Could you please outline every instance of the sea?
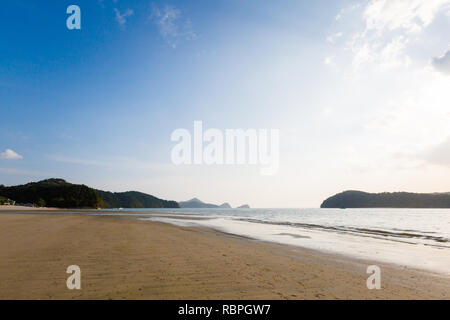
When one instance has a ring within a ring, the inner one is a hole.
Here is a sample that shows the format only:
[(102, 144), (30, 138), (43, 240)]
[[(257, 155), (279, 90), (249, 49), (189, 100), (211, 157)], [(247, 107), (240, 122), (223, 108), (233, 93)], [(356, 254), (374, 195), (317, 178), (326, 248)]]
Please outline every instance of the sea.
[[(371, 261), (389, 263), (433, 272), (450, 276), (450, 209), (306, 209), (125, 209), (110, 213), (105, 212), (100, 214), (125, 215), (144, 221), (157, 221), (182, 226), (207, 227), (228, 233), (253, 239), (304, 248)], [(151, 216), (144, 214), (145, 211), (159, 212)]]

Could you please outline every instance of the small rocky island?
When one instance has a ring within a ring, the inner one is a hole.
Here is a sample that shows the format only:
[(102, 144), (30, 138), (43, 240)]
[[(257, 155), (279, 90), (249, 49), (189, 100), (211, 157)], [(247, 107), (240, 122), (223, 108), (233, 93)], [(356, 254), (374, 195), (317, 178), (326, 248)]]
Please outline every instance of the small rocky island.
[[(206, 203), (197, 198), (193, 198), (193, 199), (187, 201), (183, 201), (179, 202), (179, 204), (181, 208), (215, 208), (228, 209), (232, 209), (231, 205), (228, 203), (224, 203), (220, 205), (213, 204), (209, 203)], [(247, 205), (242, 205), (244, 206), (237, 207), (240, 208), (251, 208)]]

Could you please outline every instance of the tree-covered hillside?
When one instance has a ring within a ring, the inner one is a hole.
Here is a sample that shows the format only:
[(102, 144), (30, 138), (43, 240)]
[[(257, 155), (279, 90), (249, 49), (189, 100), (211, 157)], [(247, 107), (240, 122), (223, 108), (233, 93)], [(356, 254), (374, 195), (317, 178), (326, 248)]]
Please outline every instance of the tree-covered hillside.
[(33, 204), (42, 207), (71, 208), (121, 208), (179, 208), (178, 202), (162, 200), (150, 195), (134, 191), (119, 193), (114, 193), (98, 190), (82, 185), (69, 183), (62, 179), (49, 179), (41, 181), (29, 183), (24, 185), (12, 186), (7, 187), (0, 184), (0, 196), (16, 201), (17, 204)]
[(321, 208), (450, 208), (450, 193), (434, 193), (426, 194), (399, 192), (393, 193), (379, 193), (377, 194), (358, 191), (347, 191), (328, 198), (322, 203)]
[(94, 208), (100, 206), (102, 202), (101, 198), (95, 190), (83, 185), (78, 185), (69, 183), (61, 179), (49, 179), (38, 182), (34, 182), (22, 185), (6, 187), (1, 185), (0, 188), (0, 195), (22, 204), (33, 204), (44, 207), (69, 208)]
[(0, 196), (0, 205), (11, 205), (13, 202), (11, 200), (4, 197)]
[(105, 208), (179, 208), (178, 202), (174, 201), (168, 201), (160, 199), (150, 195), (134, 191), (125, 192), (121, 193), (115, 193), (96, 190), (99, 194), (103, 202), (102, 207)]

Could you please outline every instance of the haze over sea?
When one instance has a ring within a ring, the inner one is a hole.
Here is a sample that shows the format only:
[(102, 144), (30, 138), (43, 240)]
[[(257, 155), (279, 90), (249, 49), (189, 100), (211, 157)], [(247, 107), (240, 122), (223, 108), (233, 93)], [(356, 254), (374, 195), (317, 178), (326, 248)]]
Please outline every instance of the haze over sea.
[[(450, 209), (282, 209), (126, 209), (139, 219), (164, 222), (184, 226), (200, 226), (213, 228), (225, 232), (260, 240), (291, 245), (350, 256), (368, 260), (391, 263), (450, 275)], [(143, 210), (162, 213), (151, 217), (140, 215)]]

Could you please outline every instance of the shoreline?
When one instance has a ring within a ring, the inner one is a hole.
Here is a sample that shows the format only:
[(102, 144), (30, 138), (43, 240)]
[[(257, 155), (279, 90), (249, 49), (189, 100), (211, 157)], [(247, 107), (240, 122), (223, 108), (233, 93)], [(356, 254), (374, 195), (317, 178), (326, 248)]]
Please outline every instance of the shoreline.
[[(368, 290), (366, 286), (367, 276), (366, 267), (374, 262), (355, 259), (308, 249), (259, 241), (220, 232), (213, 229), (194, 227), (181, 227), (159, 222), (141, 221), (108, 216), (54, 215), (5, 213), (0, 215), (0, 241), (9, 245), (0, 252), (0, 299), (333, 299), (450, 299), (450, 279), (436, 274), (383, 263), (375, 263), (382, 268), (382, 290)], [(82, 290), (68, 290), (66, 286), (66, 267), (74, 264), (79, 265), (82, 273)]]
[(0, 212), (8, 212), (27, 211), (55, 211), (62, 210), (57, 208), (39, 207), (19, 206), (13, 205), (1, 205), (0, 208)]
[[(16, 206), (12, 206), (15, 210), (8, 209), (8, 206), (0, 206), (0, 215), (5, 214), (30, 214), (49, 215), (100, 216), (136, 220), (144, 222), (157, 222), (174, 226), (188, 228), (197, 228), (210, 230), (228, 235), (246, 239), (250, 241), (258, 241), (263, 243), (280, 245), (302, 250), (308, 250), (346, 259), (351, 259), (359, 261), (372, 261), (372, 264), (382, 264), (391, 265), (436, 275), (439, 277), (450, 278), (450, 270), (442, 266), (442, 260), (440, 265), (426, 266), (422, 264), (411, 263), (411, 259), (416, 255), (420, 256), (421, 252), (411, 252), (407, 259), (403, 258), (394, 260), (388, 259), (384, 256), (379, 257), (361, 254), (351, 253), (347, 251), (325, 248), (320, 248), (309, 245), (300, 244), (289, 241), (263, 238), (253, 235), (245, 234), (236, 230), (232, 231), (228, 230), (222, 226), (218, 226), (206, 223), (211, 218), (205, 217), (200, 217), (196, 214), (191, 212), (187, 213), (179, 212), (175, 213), (169, 212), (159, 212), (157, 208), (144, 211), (135, 211), (125, 210), (121, 211), (104, 209), (100, 211), (93, 209), (70, 209), (48, 208), (44, 207), (38, 208), (33, 208)], [(310, 238), (305, 236), (287, 233), (277, 234), (288, 236), (295, 238)], [(362, 235), (370, 240), (381, 240), (378, 238)], [(395, 241), (402, 246), (402, 241)], [(302, 231), (303, 235), (309, 231)], [(412, 244), (407, 241), (406, 244)], [(438, 261), (433, 260), (435, 264)], [(423, 256), (420, 260), (424, 260)]]

